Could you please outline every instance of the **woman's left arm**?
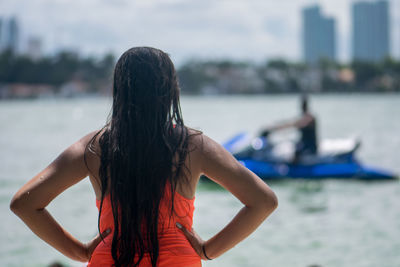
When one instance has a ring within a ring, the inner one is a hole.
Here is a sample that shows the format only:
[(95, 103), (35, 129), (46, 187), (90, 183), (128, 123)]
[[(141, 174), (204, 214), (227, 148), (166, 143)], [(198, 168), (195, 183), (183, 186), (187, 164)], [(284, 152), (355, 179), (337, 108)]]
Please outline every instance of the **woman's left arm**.
[[(93, 251), (101, 240), (99, 235), (87, 244), (84, 244), (75, 238), (58, 224), (57, 222), (45, 208), (52, 200), (66, 189), (80, 181), (88, 175), (88, 170), (84, 161), (84, 154), (86, 145), (94, 133), (91, 133), (70, 146), (64, 151), (47, 167), (24, 185), (14, 196), (10, 204), (11, 210), (24, 221), (25, 224), (38, 236), (66, 256), (72, 259), (84, 262), (88, 261)], [(108, 233), (103, 233), (104, 238)]]

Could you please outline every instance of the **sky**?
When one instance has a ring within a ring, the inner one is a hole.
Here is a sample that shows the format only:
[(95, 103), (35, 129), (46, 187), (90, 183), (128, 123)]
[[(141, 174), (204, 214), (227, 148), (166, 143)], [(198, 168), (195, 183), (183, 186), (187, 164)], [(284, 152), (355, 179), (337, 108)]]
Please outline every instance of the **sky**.
[[(282, 58), (292, 61), (302, 60), (301, 27), (301, 9), (312, 4), (319, 4), (324, 14), (335, 17), (337, 25), (337, 47), (339, 60), (345, 62), (351, 58), (351, 19), (350, 15), (352, 0), (140, 0), (82, 0), (78, 1), (64, 0), (0, 0), (0, 17), (17, 16), (21, 30), (21, 49), (23, 49), (27, 39), (33, 36), (41, 38), (44, 52), (53, 53), (61, 49), (72, 49), (84, 55), (101, 55), (107, 52), (111, 52), (118, 56), (130, 47), (137, 46), (150, 46), (159, 48), (170, 54), (172, 58), (178, 65), (190, 59), (221, 59), (246, 60), (261, 62), (273, 58)], [(400, 58), (400, 0), (390, 0), (392, 35), (392, 53), (396, 58)]]

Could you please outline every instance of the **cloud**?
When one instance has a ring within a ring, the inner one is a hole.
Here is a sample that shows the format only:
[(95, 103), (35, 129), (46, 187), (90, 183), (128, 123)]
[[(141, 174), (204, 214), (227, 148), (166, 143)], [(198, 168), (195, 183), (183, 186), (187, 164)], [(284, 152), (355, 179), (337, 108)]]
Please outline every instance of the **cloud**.
[[(337, 19), (339, 55), (342, 60), (349, 59), (350, 25), (350, 12), (351, 0), (282, 0), (278, 1), (254, 0), (241, 1), (237, 0), (150, 0), (142, 1), (120, 0), (91, 0), (79, 1), (57, 0), (3, 0), (0, 4), (0, 16), (16, 14), (20, 21), (24, 36), (34, 35), (42, 36), (46, 51), (55, 51), (60, 48), (73, 48), (85, 54), (100, 54), (110, 50), (119, 54), (131, 46), (146, 45), (158, 47), (170, 53), (176, 61), (181, 62), (192, 57), (228, 57), (239, 59), (260, 61), (266, 58), (283, 57), (293, 60), (301, 60), (301, 7), (317, 2), (322, 5), (323, 12)], [(394, 16), (393, 21), (399, 21), (400, 15), (398, 11)]]

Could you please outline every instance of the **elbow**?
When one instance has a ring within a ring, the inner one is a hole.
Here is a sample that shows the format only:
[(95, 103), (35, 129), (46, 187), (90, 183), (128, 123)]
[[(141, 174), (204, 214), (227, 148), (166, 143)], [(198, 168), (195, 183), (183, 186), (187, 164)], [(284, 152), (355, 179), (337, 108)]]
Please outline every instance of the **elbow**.
[(265, 195), (263, 203), (265, 205), (263, 205), (265, 209), (268, 213), (272, 213), (278, 206), (278, 199), (275, 193), (271, 190), (269, 190), (269, 192)]
[(254, 208), (260, 212), (260, 214), (264, 214), (268, 217), (278, 206), (278, 199), (275, 193), (269, 188), (264, 188), (266, 189), (256, 195), (251, 204), (250, 203), (246, 205), (247, 207)]
[(40, 211), (44, 209), (46, 207), (42, 203), (38, 203), (38, 202), (37, 198), (33, 197), (32, 194), (31, 195), (29, 191), (25, 192), (17, 192), (13, 197), (11, 201), (9, 206), (11, 211), (15, 214), (21, 218), (30, 214), (35, 211)]
[(23, 213), (24, 209), (25, 211), (28, 206), (28, 202), (27, 204), (26, 198), (25, 200), (22, 196), (19, 196), (15, 195), (11, 201), (9, 206), (11, 211), (15, 214), (19, 216)]
[(21, 209), (21, 202), (19, 198), (18, 200), (18, 198), (14, 196), (12, 200), (11, 201), (9, 206), (11, 211), (16, 214), (18, 214)]
[(278, 206), (278, 199), (275, 193), (273, 192), (272, 191), (272, 196), (273, 210), (275, 210)]

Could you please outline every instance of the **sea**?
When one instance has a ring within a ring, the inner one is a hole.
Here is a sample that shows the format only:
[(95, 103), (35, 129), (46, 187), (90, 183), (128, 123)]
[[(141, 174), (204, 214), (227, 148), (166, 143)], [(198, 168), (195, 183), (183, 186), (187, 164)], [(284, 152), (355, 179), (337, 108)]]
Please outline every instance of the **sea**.
[[(279, 198), (279, 207), (252, 235), (218, 258), (211, 261), (203, 262), (203, 266), (216, 266), (327, 267), (400, 267), (400, 180), (367, 182), (358, 180), (345, 180), (329, 179), (317, 181), (302, 180), (266, 181)], [(91, 98), (18, 100), (0, 100), (0, 266), (48, 266), (52, 263), (59, 262), (66, 266), (84, 266), (84, 264), (70, 260), (45, 243), (32, 233), (22, 221), (9, 210), (9, 203), (14, 193), (26, 182), (44, 168), (66, 148), (86, 134), (103, 126), (110, 112), (111, 100), (103, 97)], [(364, 164), (388, 170), (400, 175), (400, 94), (324, 94), (310, 96), (310, 107), (318, 121), (318, 135), (320, 140), (331, 139), (356, 138), (361, 141), (361, 146), (357, 152), (357, 158)], [(253, 96), (182, 96), (181, 102), (185, 124), (200, 131), (221, 143), (242, 131), (255, 135), (263, 128), (298, 117), (300, 107), (298, 95), (257, 95)], [(89, 241), (97, 232), (97, 212), (94, 193), (87, 178), (60, 194), (47, 208), (62, 226), (80, 240)], [(230, 193), (216, 184), (199, 183), (195, 203), (194, 228), (204, 240), (210, 238), (225, 226), (241, 208), (242, 204)], [(296, 131), (289, 129), (272, 134), (275, 139), (294, 141), (298, 138)]]

